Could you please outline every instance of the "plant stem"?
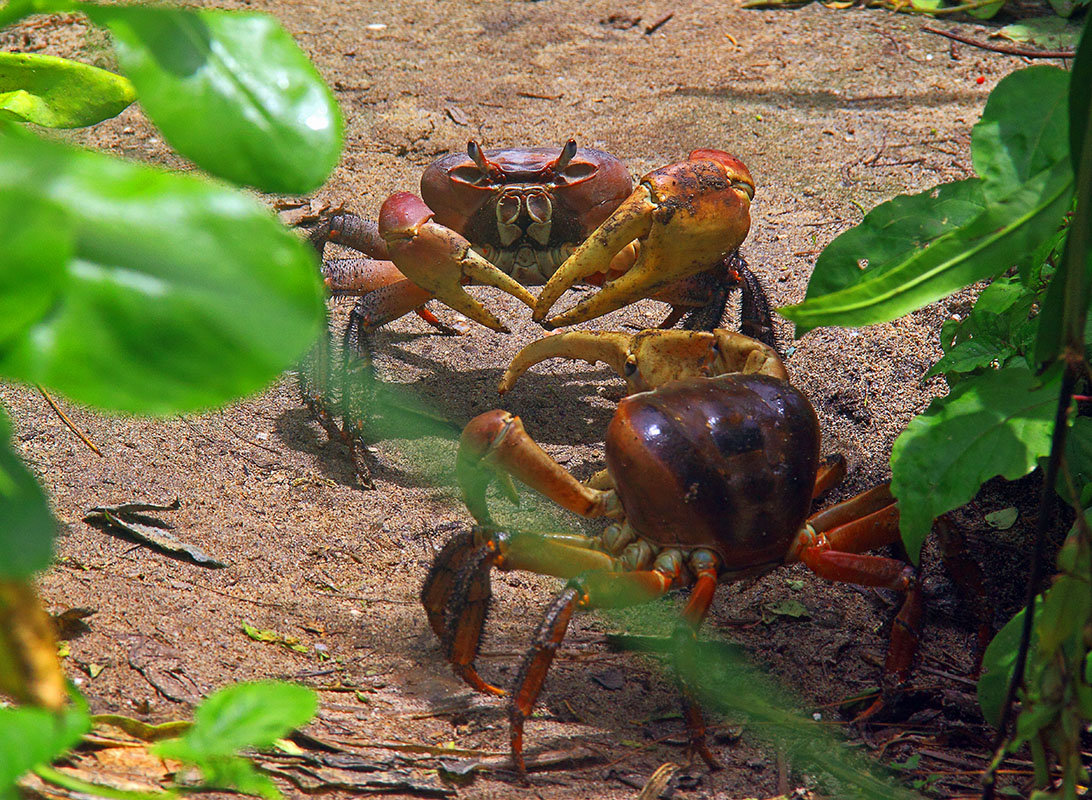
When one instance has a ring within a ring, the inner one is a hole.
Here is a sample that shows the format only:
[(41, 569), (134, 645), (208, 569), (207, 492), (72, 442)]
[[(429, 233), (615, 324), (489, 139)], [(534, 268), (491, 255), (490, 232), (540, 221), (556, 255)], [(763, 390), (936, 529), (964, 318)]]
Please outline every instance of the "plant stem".
[(82, 795), (105, 798), (109, 800), (165, 800), (175, 797), (175, 793), (168, 790), (157, 792), (147, 792), (129, 791), (87, 782), (66, 774), (49, 766), (38, 766), (33, 771), (40, 779), (48, 783)]

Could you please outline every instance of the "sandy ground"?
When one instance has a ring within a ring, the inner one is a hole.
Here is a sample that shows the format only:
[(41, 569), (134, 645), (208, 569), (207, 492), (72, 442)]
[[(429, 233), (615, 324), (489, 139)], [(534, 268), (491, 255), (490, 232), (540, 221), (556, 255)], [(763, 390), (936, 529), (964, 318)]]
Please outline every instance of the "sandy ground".
[[(204, 416), (151, 421), (109, 417), (66, 404), (69, 414), (105, 454), (98, 458), (72, 437), (35, 391), (7, 385), (0, 394), (16, 423), (16, 446), (46, 485), (63, 526), (56, 567), (41, 579), (51, 608), (93, 607), (89, 632), (73, 640), (66, 666), (97, 710), (153, 721), (187, 717), (195, 700), (228, 682), (279, 676), (322, 687), (322, 708), (309, 733), (368, 755), (376, 788), (409, 794), (453, 792), (461, 797), (630, 798), (665, 761), (682, 762), (684, 736), (672, 683), (656, 661), (606, 649), (603, 634), (625, 629), (624, 619), (592, 613), (576, 621), (527, 730), (530, 756), (555, 765), (532, 773), (531, 787), (518, 786), (503, 761), (508, 739), (504, 704), (473, 696), (449, 673), (416, 598), (433, 553), (470, 518), (444, 480), (454, 455), (451, 442), (386, 429), (374, 452), (376, 490), (358, 487), (344, 445), (330, 442), (299, 401), (291, 375), (260, 396)], [(801, 300), (816, 254), (867, 209), (893, 196), (970, 175), (969, 134), (992, 86), (1022, 60), (973, 50), (921, 33), (914, 18), (861, 10), (745, 11), (731, 3), (546, 0), (542, 2), (365, 2), (243, 0), (228, 6), (270, 11), (294, 34), (336, 92), (347, 120), (346, 151), (316, 199), (369, 215), (394, 190), (412, 190), (428, 162), (475, 139), (487, 146), (560, 145), (569, 138), (617, 154), (637, 176), (704, 146), (730, 150), (747, 162), (758, 186), (745, 253), (778, 306)], [(943, 385), (921, 377), (939, 352), (936, 330), (967, 298), (956, 298), (890, 324), (859, 330), (819, 330), (797, 341), (780, 317), (777, 332), (795, 382), (812, 400), (821, 418), (826, 450), (846, 453), (851, 471), (840, 497), (885, 479), (891, 442)], [(828, 584), (795, 567), (724, 590), (706, 630), (709, 637), (737, 640), (809, 705), (838, 720), (837, 702), (877, 685), (892, 599)], [(500, 403), (494, 384), (513, 353), (542, 332), (509, 297), (480, 294), (513, 327), (508, 337), (477, 328), (463, 338), (438, 336), (412, 317), (379, 333), (376, 348), (382, 377), (413, 392), (455, 426)], [(871, 726), (862, 741), (898, 759), (925, 745), (977, 762), (984, 736), (965, 708), (975, 629), (941, 575), (926, 581), (932, 603), (915, 683), (926, 689), (918, 727)], [(622, 385), (602, 368), (554, 363), (531, 372), (503, 402), (554, 455), (582, 479), (601, 467), (602, 433)], [(712, 746), (727, 768), (684, 767), (673, 784), (674, 796), (697, 799), (772, 795), (777, 787), (778, 764), (743, 731), (720, 722)], [(494, 578), (496, 601), (480, 663), (488, 678), (510, 682), (541, 608), (558, 588), (557, 580), (507, 573)], [(81, 520), (91, 506), (137, 501), (168, 502), (178, 497), (183, 508), (168, 516), (180, 535), (230, 566), (216, 571), (175, 560), (94, 529)], [(183, 167), (135, 107), (78, 138), (120, 155)], [(6, 48), (104, 59), (103, 38), (76, 20), (53, 20), (3, 34)], [(429, 747), (458, 747), (489, 768), (445, 784)], [(663, 307), (645, 301), (588, 327), (649, 326), (663, 317)], [(990, 544), (996, 563), (1019, 564), (1020, 525)], [(983, 555), (981, 512), (992, 510), (988, 499), (962, 517), (975, 553)], [(244, 622), (300, 640), (301, 651), (248, 638)], [(1002, 570), (989, 571), (1002, 616), (1013, 595)], [(800, 619), (769, 612), (787, 599), (802, 603), (809, 615)], [(969, 785), (946, 776), (941, 794)], [(952, 772), (954, 764), (934, 760), (928, 772)], [(942, 738), (954, 718), (963, 738)], [(804, 785), (805, 775), (789, 771), (789, 787)], [(394, 742), (408, 749), (361, 749)], [(673, 14), (650, 35), (645, 28)]]

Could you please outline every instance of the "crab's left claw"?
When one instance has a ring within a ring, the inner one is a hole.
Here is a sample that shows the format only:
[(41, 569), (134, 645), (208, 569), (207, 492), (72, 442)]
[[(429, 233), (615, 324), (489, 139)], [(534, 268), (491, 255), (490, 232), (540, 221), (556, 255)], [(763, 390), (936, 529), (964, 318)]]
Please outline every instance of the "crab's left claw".
[(391, 259), (402, 273), (414, 283), (453, 309), (498, 332), (509, 332), (503, 323), (464, 290), (463, 283), (493, 286), (512, 295), (533, 308), (536, 299), (523, 286), (471, 249), (470, 243), (463, 236), (431, 220), (433, 213), (423, 201), (409, 193), (402, 192), (391, 196), (382, 206), (379, 217), (379, 230), (386, 243)]
[[(532, 318), (551, 329), (596, 318), (652, 294), (674, 282), (711, 268), (739, 247), (750, 228), (749, 208), (754, 192), (754, 183), (746, 167), (735, 157), (718, 150), (698, 150), (691, 153), (689, 160), (648, 173), (630, 196), (578, 247), (547, 283), (538, 298)], [(634, 240), (640, 244), (634, 264), (620, 276), (607, 282), (600, 291), (566, 312), (546, 320), (547, 314), (563, 293), (574, 284), (597, 274), (609, 274), (613, 267), (616, 272)]]

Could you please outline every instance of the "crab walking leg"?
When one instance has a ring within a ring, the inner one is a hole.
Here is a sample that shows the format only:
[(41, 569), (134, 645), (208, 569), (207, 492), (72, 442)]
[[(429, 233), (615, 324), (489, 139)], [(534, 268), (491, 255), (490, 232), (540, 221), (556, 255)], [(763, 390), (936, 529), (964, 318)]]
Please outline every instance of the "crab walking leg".
[(621, 607), (655, 599), (663, 595), (672, 587), (676, 575), (654, 570), (623, 573), (587, 573), (582, 577), (574, 579), (548, 607), (534, 636), (531, 648), (522, 662), (514, 684), (509, 715), (512, 758), (518, 772), (526, 776), (526, 766), (522, 751), (524, 723), (531, 714), (558, 648), (563, 640), (573, 613), (577, 607)]
[(451, 537), (437, 555), (425, 579), (420, 595), (420, 599), (425, 609), (431, 629), (439, 639), (443, 640), (445, 633), (445, 610), (459, 572), (476, 548), (475, 537), (471, 531), (463, 531)]
[(840, 454), (833, 454), (822, 459), (820, 463), (812, 495), (813, 499), (818, 498), (837, 485), (845, 478), (847, 468), (844, 457)]
[[(904, 594), (904, 602), (894, 621), (885, 661), (885, 677), (902, 684), (907, 679), (918, 647), (923, 609), (922, 593), (916, 570), (901, 560), (866, 554), (862, 552), (898, 541), (898, 508), (885, 484), (809, 518), (809, 530), (801, 536), (815, 542), (799, 551), (798, 558), (816, 574), (829, 580), (891, 589)], [(882, 698), (862, 715), (870, 715), (882, 705)], [(853, 518), (853, 510), (860, 516)]]
[(699, 755), (710, 768), (717, 769), (721, 766), (708, 748), (706, 740), (706, 728), (701, 708), (694, 698), (683, 676), (684, 671), (680, 662), (696, 640), (698, 632), (711, 606), (718, 583), (718, 567), (716, 557), (708, 551), (697, 551), (691, 557), (691, 567), (695, 573), (696, 579), (687, 604), (683, 612), (683, 624), (676, 629), (674, 640), (675, 669), (682, 697), (683, 713), (687, 725), (690, 751)]
[(367, 255), (374, 259), (389, 259), (386, 243), (380, 235), (378, 224), (352, 213), (338, 213), (330, 216), (310, 234), (309, 240), (322, 257), (327, 242), (333, 242), (351, 248)]
[(402, 192), (391, 196), (383, 205), (380, 212), (379, 229), (386, 243), (392, 260), (403, 274), (421, 288), (433, 293), (441, 302), (495, 331), (509, 332), (502, 322), (463, 289), (465, 283), (493, 286), (514, 296), (530, 307), (534, 307), (535, 299), (523, 286), (471, 249), (470, 243), (461, 235), (432, 221), (433, 212), (420, 199), (410, 193)]
[(502, 475), (511, 475), (569, 510), (586, 517), (617, 516), (622, 512), (615, 492), (592, 489), (576, 479), (542, 449), (526, 432), (520, 419), (503, 410), (493, 410), (479, 415), (470, 421), (461, 435), (456, 461), (456, 476), (468, 508), (478, 521), (489, 521), (486, 492), (495, 470)]

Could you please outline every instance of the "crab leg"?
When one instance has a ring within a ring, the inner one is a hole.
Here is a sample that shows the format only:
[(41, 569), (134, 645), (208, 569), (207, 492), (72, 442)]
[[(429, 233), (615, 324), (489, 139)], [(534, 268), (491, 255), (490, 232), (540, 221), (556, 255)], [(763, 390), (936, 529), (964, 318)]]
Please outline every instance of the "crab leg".
[[(551, 329), (599, 317), (641, 298), (649, 296), (679, 280), (714, 267), (741, 244), (749, 228), (749, 207), (754, 183), (741, 161), (720, 151), (705, 150), (692, 152), (690, 160), (646, 174), (635, 191), (581, 244), (551, 278), (541, 292), (532, 318)], [(547, 314), (563, 293), (579, 281), (610, 270), (612, 260), (636, 240), (641, 244), (632, 268), (604, 285), (601, 291), (584, 300), (569, 311), (547, 320)]]
[(493, 410), (479, 415), (470, 421), (461, 435), (456, 462), (456, 476), (468, 508), (477, 520), (484, 522), (489, 520), (486, 492), (489, 483), (496, 474), (512, 476), (545, 495), (566, 509), (586, 517), (617, 516), (622, 512), (615, 492), (590, 488), (576, 479), (542, 449), (526, 432), (519, 417), (502, 410)]
[(472, 250), (469, 242), (459, 234), (432, 221), (433, 213), (420, 199), (409, 193), (402, 192), (391, 195), (380, 210), (379, 229), (387, 245), (392, 260), (406, 277), (453, 309), (498, 332), (509, 332), (503, 323), (463, 289), (463, 284), (472, 283), (497, 287), (533, 308), (535, 299), (525, 288), (490, 262)]

